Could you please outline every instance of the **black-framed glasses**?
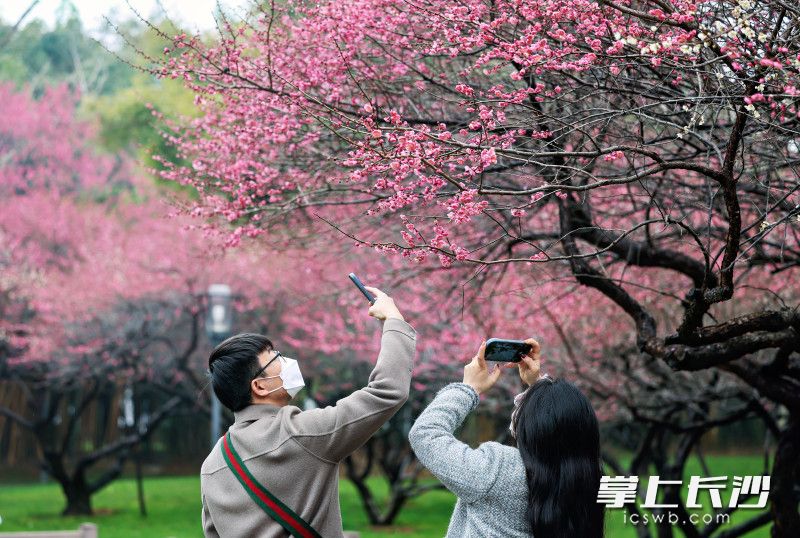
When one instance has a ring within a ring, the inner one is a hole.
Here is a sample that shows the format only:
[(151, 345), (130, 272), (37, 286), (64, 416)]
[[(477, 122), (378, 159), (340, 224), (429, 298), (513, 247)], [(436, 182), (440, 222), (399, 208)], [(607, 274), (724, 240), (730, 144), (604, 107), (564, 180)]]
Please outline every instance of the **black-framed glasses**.
[(282, 356), (280, 351), (276, 351), (276, 355), (270, 360), (269, 359), (268, 363), (261, 368), (257, 372), (252, 379), (253, 380), (257, 379), (271, 363), (275, 361), (278, 357)]

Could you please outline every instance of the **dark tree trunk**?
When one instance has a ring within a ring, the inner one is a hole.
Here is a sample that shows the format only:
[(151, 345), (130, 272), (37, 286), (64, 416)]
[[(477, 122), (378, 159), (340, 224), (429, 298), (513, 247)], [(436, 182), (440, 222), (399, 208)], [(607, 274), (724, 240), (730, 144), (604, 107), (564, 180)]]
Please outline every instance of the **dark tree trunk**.
[(772, 475), (771, 491), (771, 510), (774, 522), (771, 532), (771, 538), (797, 538), (800, 534), (800, 513), (798, 513), (798, 493), (797, 489), (800, 485), (800, 415), (796, 412), (791, 413), (787, 427), (783, 432), (780, 437), (776, 453)]
[(61, 486), (66, 498), (66, 506), (61, 515), (92, 515), (91, 500), (91, 492), (83, 477), (76, 480), (73, 480), (67, 483), (62, 483)]
[(135, 457), (135, 470), (137, 486), (137, 496), (140, 513), (141, 516), (146, 517), (147, 513), (143, 484), (143, 475), (141, 461), (141, 457), (137, 450)]

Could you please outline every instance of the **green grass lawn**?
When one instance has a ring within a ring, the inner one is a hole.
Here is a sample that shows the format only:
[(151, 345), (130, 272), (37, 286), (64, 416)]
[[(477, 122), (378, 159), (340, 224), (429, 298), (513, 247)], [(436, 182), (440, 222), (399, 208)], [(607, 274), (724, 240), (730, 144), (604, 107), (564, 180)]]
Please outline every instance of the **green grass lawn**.
[[(55, 484), (15, 485), (0, 485), (0, 531), (76, 529), (82, 521), (91, 521), (97, 524), (102, 538), (201, 538), (199, 477), (155, 477), (145, 479), (145, 493), (149, 515), (145, 519), (139, 515), (134, 481), (126, 479), (117, 481), (100, 492), (92, 501), (96, 514), (90, 518), (82, 517), (61, 517), (59, 513), (63, 507), (63, 500), (59, 489)], [(341, 504), (345, 529), (360, 531), (364, 538), (379, 537), (398, 534), (409, 537), (440, 537), (445, 534), (455, 498), (447, 491), (433, 491), (409, 502), (390, 529), (370, 528), (354, 489), (345, 479), (341, 483)], [(711, 471), (714, 475), (761, 474), (761, 460), (756, 456), (717, 456), (710, 461)], [(624, 524), (621, 510), (608, 510), (606, 517), (606, 538), (635, 538), (634, 526)], [(768, 526), (747, 535), (748, 538), (768, 537)], [(687, 470), (689, 474), (705, 475), (694, 461)], [(732, 522), (743, 521), (741, 517), (733, 517)], [(723, 502), (727, 502), (728, 490), (723, 495)]]

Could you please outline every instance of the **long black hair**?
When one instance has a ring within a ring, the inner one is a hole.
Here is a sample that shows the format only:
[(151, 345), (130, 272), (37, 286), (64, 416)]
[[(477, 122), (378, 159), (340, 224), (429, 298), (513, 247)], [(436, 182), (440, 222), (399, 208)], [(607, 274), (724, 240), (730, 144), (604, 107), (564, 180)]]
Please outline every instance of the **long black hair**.
[(588, 399), (577, 387), (567, 381), (544, 378), (536, 382), (527, 392), (512, 419), (518, 448), (525, 466), (528, 485), (528, 504), (527, 517), (534, 536), (544, 538), (602, 538), (604, 531), (604, 506), (597, 503), (597, 494), (602, 473), (600, 461), (599, 428), (595, 413)]

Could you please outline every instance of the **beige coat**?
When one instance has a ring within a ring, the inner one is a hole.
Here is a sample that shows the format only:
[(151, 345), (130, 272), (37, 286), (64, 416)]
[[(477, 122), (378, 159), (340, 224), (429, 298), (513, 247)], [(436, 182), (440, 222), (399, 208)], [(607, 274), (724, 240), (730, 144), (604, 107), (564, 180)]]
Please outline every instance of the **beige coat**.
[[(338, 464), (367, 441), (407, 400), (415, 351), (416, 333), (406, 322), (390, 318), (384, 324), (380, 351), (376, 365), (369, 378), (368, 385), (326, 408), (302, 411), (296, 406), (251, 405), (235, 414), (235, 422), (229, 429), (234, 447), (252, 474), (274, 495), (309, 523), (325, 538), (343, 537), (338, 491)], [(251, 499), (226, 465), (218, 442), (204, 462), (201, 469), (202, 519), (205, 536), (228, 538), (240, 537), (257, 538), (287, 537), (286, 531), (272, 519)]]

